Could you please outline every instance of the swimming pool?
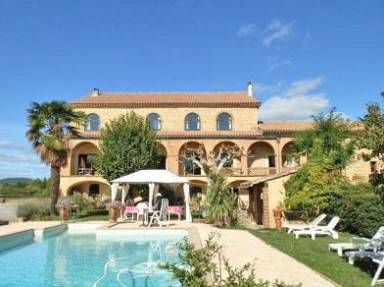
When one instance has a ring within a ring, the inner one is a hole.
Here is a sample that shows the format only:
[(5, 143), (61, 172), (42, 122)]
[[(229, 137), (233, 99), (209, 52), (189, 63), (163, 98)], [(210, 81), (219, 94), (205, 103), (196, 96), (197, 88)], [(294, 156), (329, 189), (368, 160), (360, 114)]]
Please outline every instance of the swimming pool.
[(129, 235), (117, 232), (111, 233), (106, 232), (100, 236), (93, 234), (70, 234), (66, 232), (58, 236), (47, 238), (40, 242), (21, 246), (0, 253), (0, 286), (23, 287), (27, 286), (66, 287), (80, 287), (84, 286), (105, 287), (123, 286), (144, 287), (180, 286), (178, 282), (172, 279), (172, 274), (157, 267), (158, 262), (178, 262), (178, 250), (176, 243), (181, 241), (187, 235), (187, 231), (181, 231), (169, 233), (156, 233), (151, 236), (147, 233), (133, 233)]

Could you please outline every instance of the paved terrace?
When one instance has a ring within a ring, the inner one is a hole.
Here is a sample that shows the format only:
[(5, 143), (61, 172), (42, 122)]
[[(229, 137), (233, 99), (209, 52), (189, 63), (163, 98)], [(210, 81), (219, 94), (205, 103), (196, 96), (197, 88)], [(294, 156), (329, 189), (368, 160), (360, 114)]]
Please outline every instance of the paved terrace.
[[(235, 267), (240, 267), (249, 262), (255, 262), (256, 276), (265, 280), (274, 281), (277, 279), (285, 281), (287, 283), (302, 283), (304, 287), (332, 287), (337, 286), (326, 279), (308, 267), (265, 243), (248, 232), (241, 230), (218, 229), (209, 225), (195, 223), (189, 224), (182, 221), (173, 221), (169, 229), (184, 229), (197, 230), (202, 242), (204, 242), (212, 232), (220, 233), (219, 243), (223, 246), (223, 254), (230, 262)], [(0, 226), (0, 236), (18, 232), (30, 229), (35, 229), (39, 230), (59, 225), (61, 222), (25, 222), (23, 223), (18, 223), (2, 226)], [(98, 224), (102, 229), (119, 230), (142, 229), (151, 230), (145, 227), (139, 227), (139, 223), (130, 223), (128, 222), (113, 224), (102, 222), (84, 222), (82, 223), (73, 223), (80, 225), (87, 225), (91, 223)], [(153, 229), (161, 229), (157, 227)]]
[[(256, 273), (257, 277), (265, 280), (274, 281), (277, 279), (290, 283), (302, 283), (304, 287), (333, 287), (338, 285), (332, 283), (308, 267), (282, 252), (268, 245), (248, 232), (243, 230), (219, 229), (207, 224), (201, 224), (195, 223), (189, 224), (183, 221), (179, 222), (173, 221), (171, 226), (166, 228), (184, 228), (182, 229), (196, 228), (202, 242), (204, 242), (212, 232), (216, 233), (220, 233), (219, 243), (223, 246), (223, 254), (230, 262), (235, 267), (241, 267), (249, 262), (255, 263)], [(139, 229), (138, 224), (126, 222), (128, 223), (120, 223), (106, 227), (109, 229)]]
[(40, 222), (27, 222), (13, 223), (8, 225), (4, 225), (0, 226), (0, 236), (3, 236), (28, 230), (41, 230), (52, 227), (61, 225), (62, 224), (58, 221), (44, 221)]

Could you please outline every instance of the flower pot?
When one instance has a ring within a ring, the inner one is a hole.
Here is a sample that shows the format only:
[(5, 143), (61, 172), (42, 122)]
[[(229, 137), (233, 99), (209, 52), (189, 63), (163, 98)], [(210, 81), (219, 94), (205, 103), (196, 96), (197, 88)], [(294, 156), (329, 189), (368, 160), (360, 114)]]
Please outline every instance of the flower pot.
[(277, 206), (273, 211), (275, 219), (276, 229), (280, 230), (282, 226), (281, 217), (282, 219), (282, 210)]
[(68, 222), (68, 221), (70, 214), (70, 209), (67, 207), (61, 207), (60, 210), (60, 217), (62, 222)]

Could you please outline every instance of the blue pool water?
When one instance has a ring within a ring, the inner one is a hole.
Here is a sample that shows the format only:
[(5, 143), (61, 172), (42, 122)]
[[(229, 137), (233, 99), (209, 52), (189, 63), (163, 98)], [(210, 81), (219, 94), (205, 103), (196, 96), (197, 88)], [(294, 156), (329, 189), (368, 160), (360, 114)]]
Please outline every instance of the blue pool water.
[(93, 234), (81, 235), (72, 235), (65, 233), (61, 235), (45, 239), (41, 242), (26, 245), (0, 253), (0, 286), (9, 287), (80, 287), (84, 286), (111, 287), (118, 286), (146, 287), (179, 286), (178, 282), (172, 279), (172, 274), (157, 267), (158, 262), (178, 262), (178, 250), (176, 243), (181, 241), (186, 235), (185, 231), (168, 235), (120, 236), (107, 236), (99, 238)]

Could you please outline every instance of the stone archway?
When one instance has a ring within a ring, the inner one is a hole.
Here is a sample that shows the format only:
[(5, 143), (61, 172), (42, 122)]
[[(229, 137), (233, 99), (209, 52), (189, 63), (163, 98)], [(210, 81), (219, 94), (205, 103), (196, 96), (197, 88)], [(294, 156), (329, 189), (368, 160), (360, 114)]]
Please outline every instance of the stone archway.
[(68, 196), (71, 196), (77, 193), (82, 195), (83, 196), (94, 197), (98, 195), (109, 195), (110, 186), (106, 183), (93, 180), (88, 180), (90, 181), (83, 181), (75, 183), (68, 187), (65, 194)]
[[(221, 170), (222, 174), (226, 176), (239, 176), (242, 174), (241, 163), (241, 157), (238, 157), (224, 164), (223, 168)], [(220, 142), (214, 147), (213, 152), (216, 158), (218, 155), (221, 147), (235, 147), (239, 149), (238, 145), (230, 141), (222, 141), (224, 142)], [(222, 157), (226, 155), (224, 154), (226, 153), (222, 154)]]
[(252, 144), (249, 148), (247, 154), (247, 174), (250, 176), (266, 176), (278, 173), (277, 172), (276, 153), (274, 149), (273, 146), (266, 142), (260, 141)]
[(190, 141), (183, 144), (179, 151), (178, 156), (179, 154), (179, 174), (185, 176), (199, 176), (203, 175), (203, 172), (200, 167), (193, 163), (192, 158), (195, 157), (199, 158), (199, 154), (198, 149), (203, 148), (202, 144), (194, 141)]
[(92, 164), (92, 160), (94, 156), (98, 153), (98, 147), (94, 144), (90, 142), (81, 142), (71, 149), (71, 167), (70, 169), (71, 175), (78, 175), (80, 176), (87, 175), (85, 176), (94, 175), (94, 170)]
[(283, 147), (281, 153), (281, 158), (282, 172), (287, 172), (297, 167), (298, 165), (297, 161), (295, 161), (292, 157), (292, 156), (295, 152), (294, 151), (292, 142), (287, 142)]
[(167, 159), (167, 151), (163, 144), (159, 143), (158, 142), (157, 150), (159, 157), (159, 168), (162, 169), (167, 169), (167, 163), (166, 165)]

